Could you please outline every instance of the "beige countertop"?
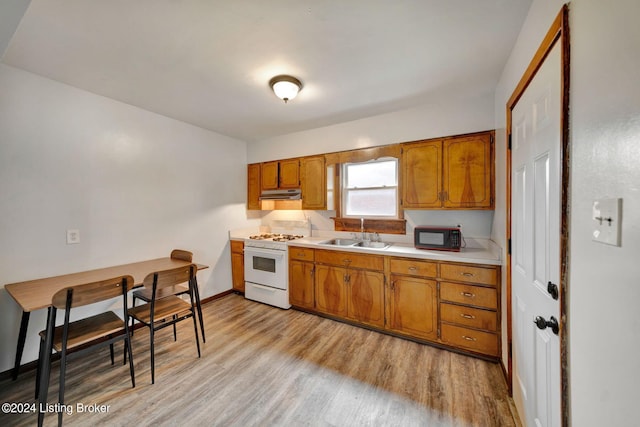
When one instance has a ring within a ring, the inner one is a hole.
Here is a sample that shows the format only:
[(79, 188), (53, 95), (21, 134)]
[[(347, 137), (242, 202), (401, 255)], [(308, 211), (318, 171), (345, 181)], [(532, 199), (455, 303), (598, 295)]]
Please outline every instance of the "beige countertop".
[[(343, 238), (351, 238), (348, 234), (342, 235), (331, 235), (325, 232), (323, 236), (315, 237), (308, 237), (291, 241), (286, 244), (292, 247), (308, 247), (316, 249), (336, 250), (350, 252), (365, 253), (423, 259), (479, 264), (502, 265), (501, 248), (490, 239), (482, 238), (466, 238), (466, 247), (459, 252), (430, 250), (416, 249), (411, 243), (401, 242), (388, 242), (392, 245), (383, 249), (327, 245), (320, 243), (336, 237)], [(231, 230), (229, 236), (231, 240), (245, 240), (251, 234), (256, 234), (255, 230)]]
[(460, 252), (429, 250), (416, 249), (413, 245), (404, 243), (393, 243), (388, 248), (382, 249), (345, 246), (324, 245), (321, 242), (329, 240), (327, 237), (309, 237), (288, 242), (288, 245), (292, 247), (298, 246), (319, 249), (337, 250), (349, 252), (366, 253), (424, 259), (481, 264), (498, 265), (502, 265), (501, 256), (501, 248), (489, 239), (475, 239), (467, 238), (467, 247), (462, 248)]

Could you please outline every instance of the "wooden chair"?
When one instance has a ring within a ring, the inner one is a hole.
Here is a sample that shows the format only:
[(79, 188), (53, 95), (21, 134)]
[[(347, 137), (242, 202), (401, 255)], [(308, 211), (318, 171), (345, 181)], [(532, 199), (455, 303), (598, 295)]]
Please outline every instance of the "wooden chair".
[[(187, 283), (183, 283), (169, 287), (160, 289), (156, 298), (163, 298), (167, 296), (189, 294), (189, 287)], [(194, 277), (194, 294), (203, 343), (206, 342), (202, 312), (199, 295), (199, 292), (196, 279)], [(133, 299), (133, 305), (135, 308), (137, 299), (139, 299), (147, 303), (148, 303), (152, 300), (151, 289), (147, 288), (145, 288), (134, 291), (132, 295)], [(185, 261), (192, 262), (193, 256), (192, 252), (175, 248), (171, 253), (171, 258)], [(177, 341), (177, 334), (175, 322), (173, 327), (174, 335), (174, 341)]]
[[(131, 320), (131, 328), (136, 320), (149, 328), (152, 385), (155, 381), (154, 335), (156, 331), (175, 324), (189, 318), (193, 319), (194, 330), (198, 354), (198, 358), (201, 356), (195, 311), (194, 290), (197, 267), (194, 263), (186, 266), (155, 272), (146, 276), (144, 280), (144, 287), (150, 291), (151, 297), (149, 303), (128, 309), (128, 316)], [(175, 285), (188, 282), (188, 294), (191, 302), (187, 302), (175, 295), (166, 296), (166, 289), (175, 289)], [(159, 295), (165, 295), (160, 299)]]
[[(46, 399), (51, 363), (51, 350), (61, 354), (59, 385), (59, 404), (64, 405), (65, 381), (67, 362), (73, 356), (74, 358), (98, 347), (109, 345), (112, 365), (114, 364), (113, 343), (122, 340), (129, 358), (129, 365), (132, 387), (135, 387), (135, 379), (134, 368), (127, 314), (127, 293), (134, 283), (132, 276), (126, 275), (109, 279), (65, 288), (55, 293), (52, 299), (52, 307), (50, 311), (49, 328), (41, 332), (40, 356), (37, 374), (36, 393), (42, 403), (46, 403)], [(116, 297), (122, 297), (122, 319), (112, 311), (105, 312), (72, 322), (70, 320), (71, 309), (111, 299)], [(54, 326), (57, 309), (65, 310), (64, 323), (58, 327)], [(58, 416), (58, 425), (62, 424), (63, 411), (59, 411)], [(39, 412), (39, 425), (45, 413)], [(48, 360), (47, 366), (42, 365)], [(50, 343), (49, 349), (46, 343)], [(42, 389), (43, 395), (39, 394)]]

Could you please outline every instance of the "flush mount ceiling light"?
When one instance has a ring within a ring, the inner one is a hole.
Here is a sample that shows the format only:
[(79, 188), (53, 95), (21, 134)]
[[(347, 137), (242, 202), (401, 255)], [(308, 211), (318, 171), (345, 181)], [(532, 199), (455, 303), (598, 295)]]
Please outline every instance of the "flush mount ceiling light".
[(272, 78), (269, 82), (270, 86), (276, 95), (286, 103), (290, 100), (296, 97), (298, 93), (302, 88), (302, 83), (297, 78), (287, 75), (279, 75)]

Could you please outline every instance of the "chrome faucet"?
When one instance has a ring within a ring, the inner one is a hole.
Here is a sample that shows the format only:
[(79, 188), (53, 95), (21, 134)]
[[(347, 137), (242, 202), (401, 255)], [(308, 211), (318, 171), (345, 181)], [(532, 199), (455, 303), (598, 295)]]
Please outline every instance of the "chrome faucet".
[(364, 218), (362, 218), (360, 219), (361, 225), (361, 236), (363, 241), (366, 240), (366, 235), (364, 229)]

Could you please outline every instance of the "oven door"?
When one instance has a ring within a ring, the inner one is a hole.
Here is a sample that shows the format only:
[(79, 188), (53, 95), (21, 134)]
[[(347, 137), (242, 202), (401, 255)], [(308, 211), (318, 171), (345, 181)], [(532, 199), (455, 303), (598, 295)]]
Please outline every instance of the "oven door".
[(263, 248), (245, 247), (244, 251), (245, 277), (245, 281), (265, 286), (286, 290), (287, 288), (287, 262), (286, 258), (287, 250), (278, 250)]

